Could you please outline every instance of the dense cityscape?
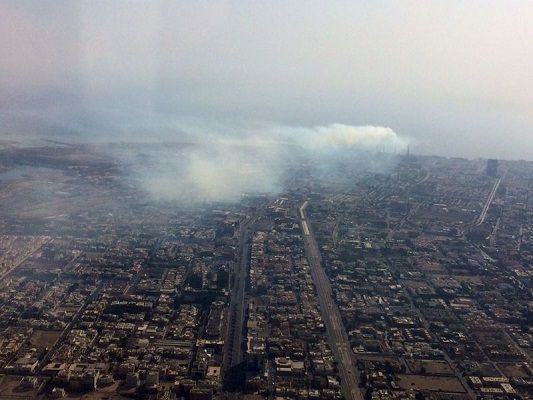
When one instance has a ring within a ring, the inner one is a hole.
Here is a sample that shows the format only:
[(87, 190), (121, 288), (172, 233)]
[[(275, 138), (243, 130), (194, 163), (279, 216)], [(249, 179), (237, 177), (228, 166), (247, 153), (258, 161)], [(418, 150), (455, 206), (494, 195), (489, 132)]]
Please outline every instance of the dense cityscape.
[(242, 400), (281, 399), (313, 400), (358, 399), (525, 399), (533, 397), (532, 263), (533, 259), (533, 162), (382, 154), (374, 154), (380, 169), (351, 158), (340, 160), (329, 168), (321, 168), (310, 161), (293, 163), (283, 176), (283, 188), (277, 193), (246, 193), (236, 202), (177, 202), (153, 200), (125, 178), (126, 168), (96, 146), (53, 144), (37, 148), (10, 144), (0, 149), (0, 305), (0, 400), (37, 398)]

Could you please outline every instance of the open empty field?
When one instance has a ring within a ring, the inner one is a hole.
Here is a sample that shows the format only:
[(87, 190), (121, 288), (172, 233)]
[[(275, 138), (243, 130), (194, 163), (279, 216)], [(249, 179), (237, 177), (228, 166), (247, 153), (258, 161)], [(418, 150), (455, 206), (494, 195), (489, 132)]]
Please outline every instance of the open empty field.
[(419, 390), (440, 391), (445, 392), (464, 393), (465, 390), (460, 381), (460, 380), (454, 377), (441, 377), (417, 375), (398, 375), (399, 380), (397, 382), (400, 387), (405, 390), (412, 389)]
[(29, 340), (31, 347), (42, 348), (48, 348), (52, 347), (60, 335), (62, 331), (52, 331), (36, 330), (31, 336)]
[(29, 399), (34, 399), (38, 397), (37, 395), (39, 388), (43, 383), (42, 379), (38, 379), (38, 384), (36, 389), (24, 389), (18, 388), (22, 377), (3, 375), (5, 376), (0, 376), (0, 400), (4, 399), (8, 399), (12, 400), (18, 398), (22, 400)]
[(413, 280), (405, 280), (401, 282), (405, 285), (405, 286), (413, 289), (417, 289), (424, 288), (429, 286), (427, 282), (423, 280), (419, 281)]
[(529, 375), (524, 368), (521, 363), (498, 363), (497, 365), (500, 370), (504, 373), (504, 375), (510, 378), (512, 377), (521, 378), (527, 378), (530, 376)]
[(482, 280), (480, 276), (470, 275), (452, 275), (453, 278), (460, 283), (466, 282), (468, 283), (477, 284), (481, 284)]
[(110, 400), (124, 400), (131, 399), (135, 395), (133, 391), (129, 396), (122, 395), (117, 392), (118, 383), (115, 383), (105, 388), (100, 388), (93, 392), (87, 393), (69, 393), (66, 398), (68, 399), (87, 400), (103, 400), (101, 399)]
[(441, 360), (408, 360), (407, 363), (409, 368), (412, 373), (417, 373), (433, 375), (453, 375), (454, 373), (448, 362)]

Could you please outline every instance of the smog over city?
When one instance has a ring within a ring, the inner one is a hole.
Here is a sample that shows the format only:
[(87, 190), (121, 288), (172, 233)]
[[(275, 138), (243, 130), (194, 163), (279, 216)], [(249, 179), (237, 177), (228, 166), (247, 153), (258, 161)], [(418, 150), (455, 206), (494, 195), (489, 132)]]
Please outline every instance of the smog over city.
[(278, 2), (148, 0), (70, 1), (0, 0), (0, 400), (71, 398), (88, 399), (215, 400), (533, 399), (533, 23), (533, 4), (526, 1), (340, 1)]

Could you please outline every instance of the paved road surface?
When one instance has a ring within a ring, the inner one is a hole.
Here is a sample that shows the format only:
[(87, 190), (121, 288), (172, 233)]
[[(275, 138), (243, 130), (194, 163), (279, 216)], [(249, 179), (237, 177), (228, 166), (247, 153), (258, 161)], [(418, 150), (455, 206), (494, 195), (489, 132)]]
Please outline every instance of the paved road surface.
[(231, 291), (231, 297), (226, 324), (223, 364), (223, 368), (224, 382), (223, 387), (226, 399), (237, 400), (241, 398), (244, 387), (245, 379), (245, 371), (244, 366), (245, 358), (244, 339), (243, 330), (245, 322), (247, 304), (246, 297), (246, 284), (249, 260), (250, 256), (250, 246), (247, 240), (252, 237), (256, 221), (265, 211), (269, 203), (265, 202), (256, 212), (241, 223), (239, 235), (239, 259), (233, 274), (234, 281)]
[(345, 329), (343, 325), (339, 310), (332, 298), (332, 293), (330, 284), (328, 278), (321, 266), (319, 249), (312, 231), (311, 223), (306, 219), (305, 210), (308, 204), (307, 201), (299, 208), (299, 214), (303, 233), (305, 249), (310, 266), (314, 283), (317, 289), (322, 315), (326, 326), (330, 345), (338, 365), (343, 392), (347, 399), (356, 400), (361, 400), (363, 399), (359, 386), (359, 375), (355, 365), (355, 358), (351, 349)]

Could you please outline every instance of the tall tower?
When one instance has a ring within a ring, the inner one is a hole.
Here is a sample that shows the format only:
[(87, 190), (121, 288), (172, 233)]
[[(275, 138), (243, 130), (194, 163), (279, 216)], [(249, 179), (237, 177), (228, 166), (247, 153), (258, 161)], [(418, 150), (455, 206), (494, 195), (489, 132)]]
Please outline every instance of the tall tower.
[(498, 161), (497, 159), (488, 159), (487, 162), (486, 169), (486, 173), (488, 176), (492, 176), (494, 177), (497, 175)]

